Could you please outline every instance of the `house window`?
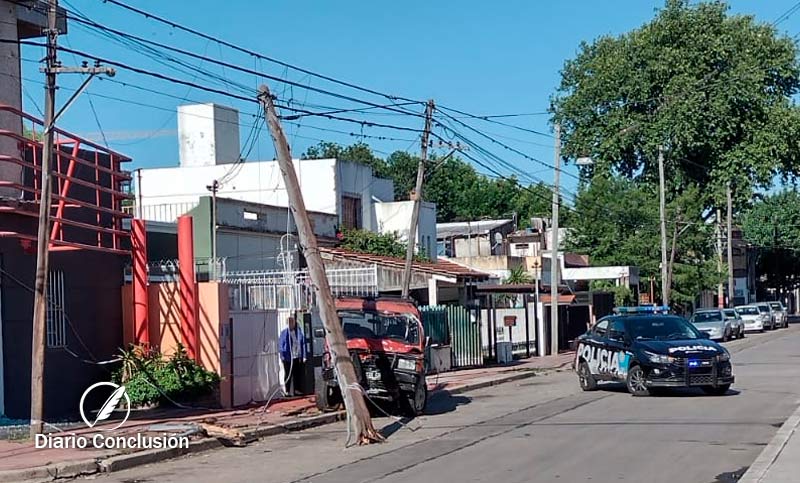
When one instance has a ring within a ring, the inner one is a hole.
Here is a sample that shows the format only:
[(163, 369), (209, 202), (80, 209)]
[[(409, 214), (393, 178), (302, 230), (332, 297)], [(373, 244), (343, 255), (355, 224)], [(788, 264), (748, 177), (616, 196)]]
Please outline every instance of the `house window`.
[(356, 195), (342, 195), (342, 226), (346, 229), (362, 229), (362, 206), (361, 197)]
[(64, 305), (64, 277), (62, 271), (50, 271), (47, 287), (46, 328), (46, 340), (47, 348), (62, 348), (67, 346), (66, 329), (66, 317)]

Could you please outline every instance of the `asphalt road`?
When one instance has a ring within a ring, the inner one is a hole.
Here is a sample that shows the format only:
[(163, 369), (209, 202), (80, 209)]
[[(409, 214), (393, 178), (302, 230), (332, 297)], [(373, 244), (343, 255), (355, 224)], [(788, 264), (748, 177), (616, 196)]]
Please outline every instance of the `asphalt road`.
[(620, 386), (605, 386), (598, 392), (581, 393), (575, 375), (567, 371), (456, 396), (440, 395), (431, 401), (428, 415), (402, 425), (387, 418), (375, 419), (389, 437), (385, 444), (343, 449), (346, 436), (343, 423), (267, 439), (244, 448), (220, 450), (95, 478), (104, 482), (144, 483), (149, 482), (367, 482), (402, 483), (441, 481), (476, 482), (669, 482), (696, 483), (733, 482), (749, 466), (800, 401), (800, 325), (774, 332), (750, 335), (746, 339), (729, 343), (737, 382), (727, 396), (715, 397), (688, 390), (650, 398), (633, 398)]

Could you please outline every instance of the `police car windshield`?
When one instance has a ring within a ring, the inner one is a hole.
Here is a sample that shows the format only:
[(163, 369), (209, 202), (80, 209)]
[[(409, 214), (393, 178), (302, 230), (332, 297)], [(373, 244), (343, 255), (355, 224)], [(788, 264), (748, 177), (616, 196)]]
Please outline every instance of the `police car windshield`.
[(630, 334), (634, 340), (686, 340), (699, 339), (700, 337), (696, 329), (684, 319), (680, 317), (670, 316), (652, 316), (648, 317), (632, 317), (627, 321)]

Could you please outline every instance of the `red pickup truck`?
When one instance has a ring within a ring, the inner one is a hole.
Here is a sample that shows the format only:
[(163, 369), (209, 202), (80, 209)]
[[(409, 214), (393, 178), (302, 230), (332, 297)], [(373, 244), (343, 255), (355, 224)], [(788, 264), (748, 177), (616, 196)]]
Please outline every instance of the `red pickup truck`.
[[(423, 413), (427, 400), (427, 390), (424, 358), (426, 341), (420, 314), (413, 302), (401, 299), (381, 298), (372, 299), (358, 298), (341, 298), (336, 301), (337, 312), (347, 340), (347, 346), (354, 364), (357, 378), (371, 400), (398, 404), (403, 412), (411, 417)], [(327, 344), (323, 356), (322, 378), (318, 378), (316, 388), (317, 407), (327, 411), (341, 402), (341, 393)]]

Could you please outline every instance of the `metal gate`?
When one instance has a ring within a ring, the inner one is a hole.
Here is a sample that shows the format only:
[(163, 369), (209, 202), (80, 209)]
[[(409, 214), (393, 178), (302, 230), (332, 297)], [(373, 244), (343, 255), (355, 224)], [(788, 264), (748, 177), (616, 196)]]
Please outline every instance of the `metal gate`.
[(279, 393), (281, 386), (281, 370), (278, 351), (279, 319), (278, 310), (253, 310), (251, 311), (231, 311), (232, 324), (233, 404), (237, 406), (255, 402), (262, 402)]
[(472, 310), (459, 306), (425, 306), (420, 308), (426, 336), (431, 337), (432, 342), (451, 346), (451, 367), (459, 368), (479, 366), (483, 364), (483, 357), (481, 347), (480, 325), (478, 318), (480, 313), (476, 310)]

